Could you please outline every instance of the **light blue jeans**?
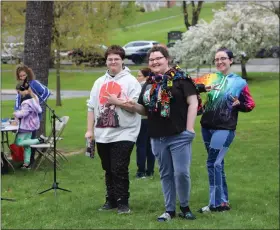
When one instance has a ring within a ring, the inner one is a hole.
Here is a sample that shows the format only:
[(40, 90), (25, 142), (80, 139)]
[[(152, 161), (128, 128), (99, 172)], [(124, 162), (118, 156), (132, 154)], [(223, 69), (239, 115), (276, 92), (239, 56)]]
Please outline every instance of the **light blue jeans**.
[(228, 195), (228, 191), (225, 172), (224, 171), (224, 158), (235, 136), (235, 131), (231, 130), (214, 130), (202, 128), (202, 135), (204, 142), (208, 154), (207, 163), (206, 161), (207, 166), (209, 183), (209, 205), (215, 207), (220, 206), (224, 202), (229, 203)]
[(181, 208), (189, 205), (190, 191), (191, 187), (190, 168), (192, 151), (191, 150), (191, 144), (195, 136), (195, 134), (189, 131), (185, 131), (180, 134), (166, 137), (156, 138), (151, 138), (152, 150), (158, 162), (163, 194), (164, 195), (165, 205), (166, 211), (175, 211), (176, 207), (176, 190), (177, 192)]

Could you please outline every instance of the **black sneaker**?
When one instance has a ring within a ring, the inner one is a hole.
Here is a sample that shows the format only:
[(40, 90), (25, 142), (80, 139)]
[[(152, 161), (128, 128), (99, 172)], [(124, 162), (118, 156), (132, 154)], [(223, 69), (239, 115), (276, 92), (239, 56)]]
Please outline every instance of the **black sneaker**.
[(147, 170), (146, 175), (146, 177), (148, 177), (152, 178), (154, 176), (154, 172), (148, 172)]
[(217, 211), (220, 212), (229, 211), (231, 209), (228, 203), (224, 202), (223, 201), (222, 205), (217, 207)]
[(137, 172), (136, 175), (137, 180), (138, 179), (142, 179), (146, 178), (145, 173), (141, 172)]
[(21, 168), (22, 169), (27, 170), (31, 170), (31, 164), (28, 165), (24, 164), (23, 164)]
[(195, 220), (196, 218), (196, 216), (190, 211), (184, 213), (183, 212), (179, 213), (179, 217), (180, 217), (184, 219), (191, 220)]
[(46, 143), (45, 140), (46, 139), (44, 139), (40, 136), (38, 139), (40, 144), (42, 144)]
[(118, 204), (118, 208), (117, 206), (118, 210), (118, 214), (128, 214), (132, 211), (129, 209), (129, 206), (124, 204)]
[(97, 210), (102, 211), (111, 210), (117, 208), (117, 204), (112, 204), (111, 202), (107, 201), (106, 201), (102, 207)]

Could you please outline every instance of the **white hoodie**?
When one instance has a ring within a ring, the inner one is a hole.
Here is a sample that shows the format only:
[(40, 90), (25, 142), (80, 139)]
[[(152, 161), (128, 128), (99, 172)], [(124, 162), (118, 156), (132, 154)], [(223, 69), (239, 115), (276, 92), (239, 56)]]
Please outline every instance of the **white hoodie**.
[(87, 101), (88, 111), (94, 111), (94, 131), (95, 141), (101, 143), (107, 143), (121, 141), (131, 141), (135, 142), (140, 131), (141, 117), (138, 113), (131, 113), (117, 106), (108, 104), (107, 99), (102, 96), (107, 96), (106, 92), (117, 95), (118, 98), (125, 99), (132, 99), (137, 101), (141, 91), (141, 87), (137, 80), (131, 74), (129, 69), (126, 67), (119, 73), (113, 77), (109, 75), (108, 70), (105, 75), (97, 79), (94, 84), (91, 91), (89, 100)]

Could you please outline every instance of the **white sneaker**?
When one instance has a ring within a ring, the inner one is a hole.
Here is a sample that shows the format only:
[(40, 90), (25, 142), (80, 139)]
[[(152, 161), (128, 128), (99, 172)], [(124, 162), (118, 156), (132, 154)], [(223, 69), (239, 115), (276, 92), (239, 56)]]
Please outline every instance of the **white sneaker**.
[(210, 207), (208, 206), (204, 206), (206, 207), (203, 207), (197, 211), (200, 213), (204, 213), (211, 212)]
[(171, 217), (169, 213), (166, 212), (164, 213), (156, 219), (160, 222), (166, 221), (170, 221), (171, 219)]

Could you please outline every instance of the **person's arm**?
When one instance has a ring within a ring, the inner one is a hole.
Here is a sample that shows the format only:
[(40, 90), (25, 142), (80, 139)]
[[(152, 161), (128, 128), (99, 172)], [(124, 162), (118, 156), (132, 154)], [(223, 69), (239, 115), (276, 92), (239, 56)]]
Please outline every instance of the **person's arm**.
[(249, 88), (247, 84), (246, 84), (244, 88), (242, 90), (240, 95), (238, 99), (234, 101), (233, 106), (236, 106), (237, 109), (242, 112), (249, 112), (253, 110), (255, 106), (255, 103), (252, 96), (251, 96)]
[(219, 88), (220, 84), (208, 85), (200, 84), (196, 84), (196, 88), (198, 89), (199, 93), (208, 92), (212, 90), (219, 90)]
[(30, 86), (28, 89), (28, 91), (32, 98), (34, 98), (37, 103), (39, 103), (39, 99), (38, 98), (33, 92)]
[(188, 96), (187, 99), (188, 108), (187, 121), (186, 128), (188, 131), (195, 132), (194, 129), (195, 120), (197, 115), (198, 101), (196, 93), (195, 95)]
[(88, 138), (93, 139), (94, 137), (94, 104), (95, 100), (99, 100), (96, 98), (97, 88), (97, 82), (95, 82), (90, 93), (90, 97), (87, 101), (88, 112), (87, 115), (87, 130), (85, 134), (85, 138)]
[(181, 80), (180, 85), (180, 87), (182, 90), (184, 98), (186, 98), (186, 102), (188, 107), (187, 120), (186, 124), (186, 128), (188, 131), (195, 132), (194, 129), (195, 120), (197, 115), (198, 105), (198, 99), (197, 90), (195, 84), (192, 83), (190, 79), (185, 79), (187, 80)]
[(94, 112), (92, 111), (88, 111), (87, 118), (87, 130), (85, 136), (85, 138), (88, 138), (93, 139), (94, 127)]
[(13, 114), (17, 119), (22, 118), (28, 116), (31, 110), (29, 105), (25, 103), (25, 104), (22, 105), (20, 110), (14, 112)]
[(15, 101), (14, 111), (21, 109), (20, 108), (21, 95), (18, 93), (17, 93)]
[(34, 81), (30, 82), (30, 86), (33, 92), (34, 92), (38, 97), (41, 105), (42, 101), (46, 101), (50, 95), (50, 92), (48, 88), (44, 85), (38, 81), (36, 80), (32, 80)]
[(123, 104), (124, 108), (125, 106), (127, 110), (128, 109), (141, 115), (145, 116), (147, 115), (146, 110), (144, 106), (138, 103), (133, 100), (130, 100)]

